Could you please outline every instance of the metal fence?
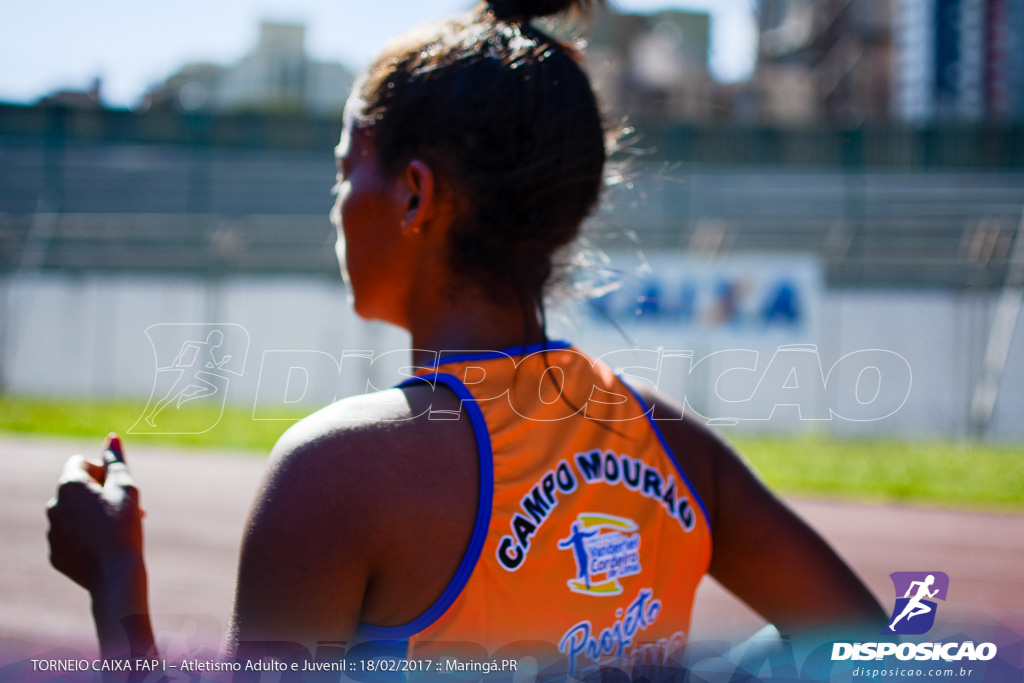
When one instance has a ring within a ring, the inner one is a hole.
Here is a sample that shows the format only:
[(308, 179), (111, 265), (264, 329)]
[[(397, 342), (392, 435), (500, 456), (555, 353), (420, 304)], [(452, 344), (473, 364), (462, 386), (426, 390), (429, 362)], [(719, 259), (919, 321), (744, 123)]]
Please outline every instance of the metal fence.
[[(828, 283), (833, 286), (998, 287), (1004, 282), (1011, 245), (1024, 205), (1024, 128), (926, 130), (879, 128), (848, 131), (646, 127), (634, 142), (645, 152), (627, 161), (628, 177), (610, 189), (595, 225), (636, 231), (644, 248), (681, 247), (696, 251), (771, 250), (817, 252), (826, 264)], [(334, 173), (331, 149), (341, 124), (337, 121), (255, 116), (217, 117), (0, 105), (0, 271), (41, 270), (230, 273), (262, 272), (334, 274), (332, 231), (326, 219)]]

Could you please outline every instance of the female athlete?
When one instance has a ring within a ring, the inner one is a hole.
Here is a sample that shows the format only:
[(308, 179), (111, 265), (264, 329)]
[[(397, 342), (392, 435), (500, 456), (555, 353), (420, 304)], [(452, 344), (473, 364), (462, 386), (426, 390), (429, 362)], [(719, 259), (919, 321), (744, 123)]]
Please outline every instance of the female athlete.
[[(574, 0), (495, 0), (465, 15), (406, 35), (387, 48), (354, 88), (337, 150), (337, 200), (330, 217), (339, 230), (338, 251), (357, 313), (410, 331), (417, 377), (395, 389), (341, 400), (301, 421), (280, 438), (250, 515), (241, 550), (229, 650), (250, 641), (287, 641), (313, 648), (318, 641), (379, 642), (406, 658), (458, 643), (475, 657), (529, 652), (575, 673), (601, 662), (670, 665), (686, 641), (694, 592), (707, 572), (785, 633), (814, 628), (884, 626), (885, 615), (867, 590), (827, 544), (766, 489), (728, 446), (659, 393), (630, 387), (611, 370), (545, 335), (542, 298), (556, 251), (571, 243), (599, 198), (606, 153), (598, 106), (576, 51), (533, 26), (530, 19), (568, 9)], [(151, 649), (138, 495), (114, 439), (101, 465), (72, 457), (49, 511), (52, 564), (89, 590), (104, 656)]]

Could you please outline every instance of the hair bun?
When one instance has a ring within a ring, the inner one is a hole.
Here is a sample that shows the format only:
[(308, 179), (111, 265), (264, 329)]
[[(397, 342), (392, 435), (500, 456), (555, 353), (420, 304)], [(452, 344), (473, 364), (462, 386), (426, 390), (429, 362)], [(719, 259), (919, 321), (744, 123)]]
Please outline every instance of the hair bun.
[(597, 0), (487, 0), (487, 4), (496, 18), (501, 21), (528, 21), (533, 18), (557, 14), (568, 10), (574, 7), (581, 11), (585, 10)]

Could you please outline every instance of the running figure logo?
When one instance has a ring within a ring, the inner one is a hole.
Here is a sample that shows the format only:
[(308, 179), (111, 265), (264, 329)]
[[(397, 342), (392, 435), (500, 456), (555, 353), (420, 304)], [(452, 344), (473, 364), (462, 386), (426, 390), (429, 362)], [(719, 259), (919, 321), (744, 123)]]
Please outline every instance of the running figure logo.
[(935, 619), (937, 606), (933, 599), (946, 600), (949, 584), (949, 578), (944, 572), (895, 572), (890, 575), (896, 592), (896, 601), (889, 624), (883, 633), (892, 633), (906, 635), (922, 635), (932, 628)]
[(159, 370), (181, 370), (178, 378), (162, 400), (157, 403), (146, 417), (146, 421), (152, 428), (156, 426), (155, 417), (172, 402), (176, 402), (176, 407), (180, 408), (185, 402), (214, 395), (218, 392), (218, 386), (209, 380), (220, 376), (216, 373), (231, 359), (231, 354), (225, 354), (218, 362), (217, 351), (223, 344), (224, 334), (219, 330), (212, 330), (204, 342), (186, 342), (170, 367)]
[[(248, 333), (241, 326), (232, 324), (157, 324), (145, 330), (153, 349), (156, 363), (156, 374), (149, 402), (129, 433), (199, 433), (209, 430), (218, 423), (222, 412), (231, 375), (241, 376), (249, 343)], [(179, 411), (187, 404), (214, 409), (195, 412), (186, 416)]]
[(581, 513), (573, 523), (568, 537), (557, 542), (559, 548), (573, 550), (578, 575), (566, 582), (570, 590), (577, 593), (601, 596), (620, 595), (623, 591), (619, 578), (641, 573), (640, 555), (640, 537), (637, 524), (629, 519), (598, 513)]

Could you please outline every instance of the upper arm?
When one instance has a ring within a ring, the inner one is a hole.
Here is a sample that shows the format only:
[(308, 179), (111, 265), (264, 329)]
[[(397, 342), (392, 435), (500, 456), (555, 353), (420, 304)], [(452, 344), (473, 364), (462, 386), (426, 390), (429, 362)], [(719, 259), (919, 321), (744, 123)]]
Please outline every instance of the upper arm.
[(715, 461), (715, 495), (717, 502), (716, 526), (714, 532), (715, 545), (710, 572), (717, 580), (783, 631), (791, 633), (810, 628), (849, 629), (874, 628), (884, 625), (885, 616), (876, 600), (850, 568), (820, 536), (767, 488), (739, 456), (723, 443)]
[[(884, 625), (885, 615), (875, 599), (847, 565), (819, 535), (768, 489), (730, 445), (693, 418), (663, 419), (657, 423), (708, 508), (712, 530), (713, 548), (709, 574), (781, 630), (790, 633), (827, 624), (832, 627)], [(664, 397), (651, 395), (656, 418), (678, 418), (682, 410)]]

